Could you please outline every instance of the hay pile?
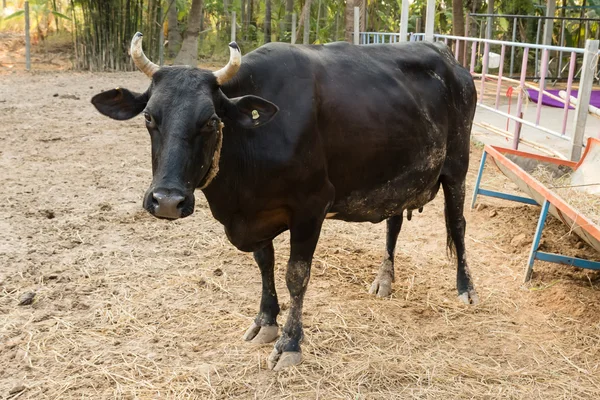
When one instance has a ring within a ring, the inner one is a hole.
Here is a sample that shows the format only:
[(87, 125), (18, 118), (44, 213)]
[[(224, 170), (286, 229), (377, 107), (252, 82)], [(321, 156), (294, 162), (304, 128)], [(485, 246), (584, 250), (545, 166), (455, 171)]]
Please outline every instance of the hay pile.
[(592, 221), (595, 224), (600, 226), (600, 196), (588, 193), (579, 189), (579, 185), (572, 185), (571, 180), (573, 171), (561, 172), (544, 164), (540, 164), (536, 166), (531, 175), (557, 194), (566, 202)]
[[(467, 257), (482, 304), (467, 308), (456, 301), (456, 266), (446, 256), (443, 191), (423, 212), (404, 222), (397, 247), (396, 281), (391, 299), (379, 299), (367, 294), (385, 249), (385, 224), (354, 224), (327, 220), (319, 241), (304, 306), (304, 363), (285, 372), (264, 371), (272, 345), (254, 346), (240, 339), (259, 309), (261, 276), (251, 254), (241, 253), (228, 243), (222, 227), (212, 216), (202, 195), (198, 194), (195, 213), (185, 220), (168, 222), (153, 218), (141, 208), (141, 197), (151, 181), (150, 144), (140, 120), (109, 121), (83, 102), (101, 89), (125, 84), (137, 91), (147, 88), (147, 78), (141, 73), (70, 73), (60, 74), (13, 74), (0, 82), (0, 106), (4, 201), (0, 207), (0, 399), (360, 399), (600, 399), (600, 272), (537, 261), (532, 282), (522, 286), (523, 269), (529, 256), (530, 243), (514, 245), (516, 236), (535, 231), (540, 208), (482, 197), (477, 210), (465, 211)], [(591, 247), (576, 248), (578, 241), (559, 220), (549, 218), (543, 234), (549, 251), (589, 259), (600, 256)], [(288, 232), (277, 239), (275, 276), (282, 312), (278, 321), (283, 324), (290, 310), (285, 275), (290, 248)], [(508, 191), (514, 184), (494, 168), (486, 168), (484, 182), (491, 190)], [(472, 192), (479, 164), (471, 161), (466, 192)], [(54, 98), (55, 92), (76, 94), (81, 100)], [(35, 293), (32, 304), (20, 304), (23, 293)], [(480, 160), (482, 148), (473, 148), (472, 160)]]

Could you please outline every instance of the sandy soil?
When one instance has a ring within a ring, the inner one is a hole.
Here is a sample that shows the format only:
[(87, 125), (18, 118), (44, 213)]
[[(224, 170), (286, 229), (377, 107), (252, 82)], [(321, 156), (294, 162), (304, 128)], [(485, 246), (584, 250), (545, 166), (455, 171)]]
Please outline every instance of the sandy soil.
[[(446, 258), (442, 195), (404, 226), (398, 243), (396, 281), (391, 299), (375, 299), (366, 293), (384, 253), (385, 224), (355, 224), (327, 221), (318, 247), (304, 309), (304, 364), (278, 374), (265, 369), (271, 345), (252, 346), (240, 339), (258, 310), (261, 278), (250, 254), (239, 253), (226, 239), (221, 226), (213, 219), (200, 192), (195, 215), (177, 222), (158, 221), (141, 209), (141, 198), (151, 178), (149, 140), (140, 117), (127, 122), (111, 121), (97, 113), (89, 101), (93, 93), (119, 86), (143, 91), (148, 82), (141, 73), (98, 74), (0, 72), (0, 166), (3, 172), (0, 211), (0, 396), (23, 399), (114, 398), (313, 398), (331, 399), (452, 398), (592, 398), (600, 396), (600, 273), (537, 262), (532, 283), (522, 285), (523, 270), (540, 208), (482, 198), (478, 210), (466, 211), (468, 257), (482, 303), (474, 308), (456, 303), (454, 263)], [(585, 246), (560, 223), (552, 219), (544, 237), (544, 249), (599, 259), (597, 254)], [(276, 241), (276, 280), (283, 311), (279, 321), (285, 320), (289, 298), (284, 279), (289, 237), (286, 233)], [(484, 179), (487, 186), (514, 190), (514, 186), (490, 167)], [(471, 190), (482, 149), (474, 146), (467, 190)], [(19, 306), (19, 299), (27, 292), (36, 293), (32, 304)]]

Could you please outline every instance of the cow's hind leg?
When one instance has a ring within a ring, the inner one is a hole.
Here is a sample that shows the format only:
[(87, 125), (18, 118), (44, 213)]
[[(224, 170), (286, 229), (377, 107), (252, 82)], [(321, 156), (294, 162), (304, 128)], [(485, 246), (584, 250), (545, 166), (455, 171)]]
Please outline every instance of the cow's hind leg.
[(280, 309), (277, 297), (274, 279), (274, 249), (271, 241), (267, 246), (260, 250), (254, 252), (254, 257), (261, 271), (262, 283), (262, 294), (259, 312), (251, 326), (246, 332), (244, 336), (244, 340), (254, 343), (268, 343), (274, 341), (278, 335), (278, 325), (276, 319)]
[(395, 278), (394, 275), (394, 262), (395, 248), (398, 236), (402, 226), (403, 218), (402, 213), (401, 215), (388, 218), (386, 222), (387, 227), (386, 244), (386, 255), (379, 269), (378, 275), (373, 282), (369, 291), (370, 294), (375, 294), (379, 297), (388, 297), (391, 293), (391, 285)]
[(457, 260), (457, 287), (459, 300), (467, 304), (477, 304), (479, 300), (470, 275), (466, 258), (465, 239), (464, 241), (466, 224), (463, 212), (465, 195), (465, 183), (463, 178), (460, 182), (456, 182), (447, 177), (442, 177), (441, 181), (444, 193), (445, 201), (445, 215), (447, 234), (447, 245), (450, 252), (456, 256)]

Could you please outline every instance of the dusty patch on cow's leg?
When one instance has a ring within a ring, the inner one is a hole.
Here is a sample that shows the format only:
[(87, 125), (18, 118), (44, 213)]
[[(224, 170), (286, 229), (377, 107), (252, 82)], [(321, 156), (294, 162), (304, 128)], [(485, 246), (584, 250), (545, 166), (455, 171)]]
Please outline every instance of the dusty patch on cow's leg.
[(392, 290), (391, 287), (392, 283), (394, 280), (394, 266), (391, 260), (388, 259), (383, 261), (381, 265), (377, 276), (373, 282), (369, 291), (370, 294), (375, 294), (379, 297), (386, 297), (390, 295)]
[(310, 263), (302, 261), (289, 261), (286, 276), (286, 281), (290, 294), (291, 305), (289, 314), (281, 336), (275, 345), (273, 350), (268, 359), (268, 368), (278, 371), (291, 366), (299, 364), (302, 360), (300, 344), (303, 337), (302, 318), (302, 310), (304, 295), (309, 282), (310, 272)]
[[(322, 205), (323, 212), (320, 216), (295, 214), (295, 221), (290, 228), (290, 236), (291, 250), (286, 272), (286, 283), (290, 296), (290, 308), (287, 320), (282, 330), (282, 334), (275, 344), (274, 348), (267, 361), (268, 368), (278, 371), (301, 363), (302, 357), (300, 344), (303, 338), (302, 311), (304, 298), (310, 278), (312, 258), (319, 238), (321, 228), (326, 212), (330, 205), (329, 199), (333, 199), (334, 191), (332, 186), (326, 186), (328, 204)], [(314, 206), (308, 209), (314, 211)]]

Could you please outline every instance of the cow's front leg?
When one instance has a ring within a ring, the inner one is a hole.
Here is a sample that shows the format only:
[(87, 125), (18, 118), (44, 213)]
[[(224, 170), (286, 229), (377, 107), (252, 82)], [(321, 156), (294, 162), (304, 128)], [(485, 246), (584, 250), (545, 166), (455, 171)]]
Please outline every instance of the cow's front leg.
[(319, 217), (310, 217), (290, 227), (291, 241), (291, 254), (287, 266), (286, 281), (290, 296), (290, 311), (281, 336), (275, 345), (273, 350), (268, 359), (268, 367), (276, 371), (299, 364), (302, 358), (300, 344), (303, 338), (302, 317), (302, 310), (304, 297), (309, 281), (311, 264), (314, 251), (316, 247), (325, 213)]
[(262, 292), (259, 312), (251, 326), (244, 335), (244, 340), (254, 343), (268, 343), (274, 341), (278, 335), (278, 325), (276, 320), (280, 310), (278, 302), (274, 279), (274, 250), (272, 242), (262, 249), (254, 252), (254, 257), (260, 269), (262, 281)]

